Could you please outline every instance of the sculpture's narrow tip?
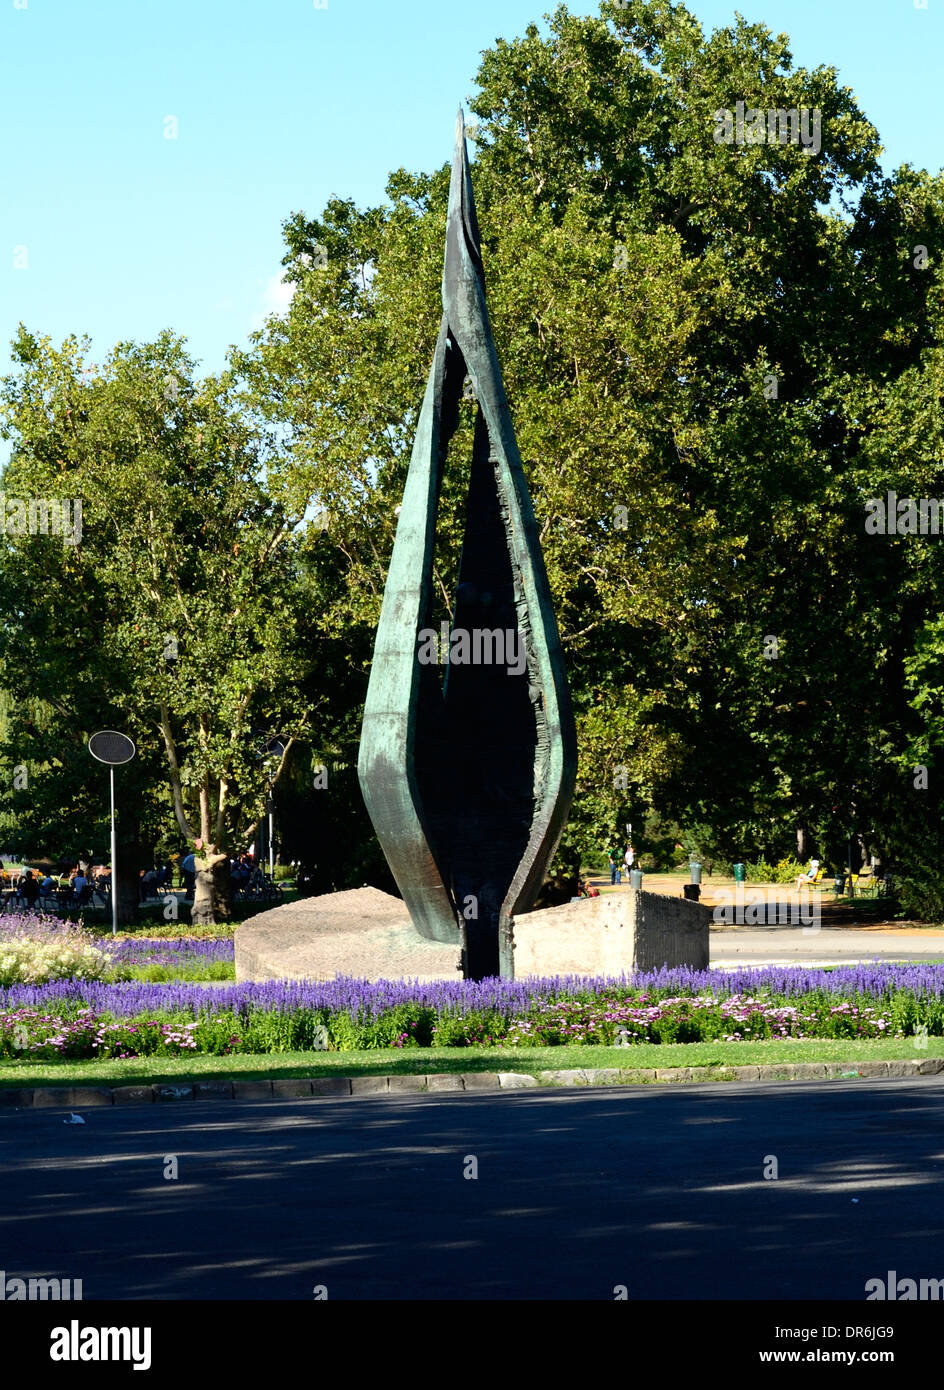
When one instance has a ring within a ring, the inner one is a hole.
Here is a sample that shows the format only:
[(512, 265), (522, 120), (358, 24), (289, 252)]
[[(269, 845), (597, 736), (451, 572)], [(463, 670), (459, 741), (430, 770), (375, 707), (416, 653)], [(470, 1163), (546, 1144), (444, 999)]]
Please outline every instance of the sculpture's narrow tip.
[(455, 146), (451, 174), (447, 213), (447, 234), (443, 284), (443, 301), (448, 313), (449, 286), (457, 284), (467, 273), (467, 268), (471, 266), (475, 275), (482, 279), (479, 232), (475, 212), (466, 140), (463, 110), (460, 105), (457, 115)]

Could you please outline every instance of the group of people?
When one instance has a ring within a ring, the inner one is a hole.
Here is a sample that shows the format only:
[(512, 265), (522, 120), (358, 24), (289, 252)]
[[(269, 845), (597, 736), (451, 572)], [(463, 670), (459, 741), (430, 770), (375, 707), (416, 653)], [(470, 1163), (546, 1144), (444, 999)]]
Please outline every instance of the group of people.
[(617, 846), (609, 846), (606, 850), (611, 877), (611, 885), (618, 885), (622, 883), (622, 875), (624, 870), (628, 879), (629, 874), (635, 863), (635, 852), (632, 844), (627, 843), (623, 851)]
[[(261, 868), (252, 853), (244, 853), (230, 858), (229, 865), (231, 882), (234, 890), (241, 890), (262, 885), (264, 876)], [(196, 872), (196, 853), (191, 851), (180, 859), (179, 865), (186, 897), (192, 898), (195, 890)], [(167, 865), (168, 873), (171, 865)]]
[(230, 877), (234, 889), (245, 889), (259, 884), (264, 876), (253, 855), (246, 853), (230, 859)]
[(169, 862), (139, 871), (139, 900), (143, 902), (158, 895), (162, 890), (172, 888), (173, 878), (173, 864)]
[[(106, 900), (111, 890), (111, 867), (107, 865), (92, 865), (87, 861), (79, 861), (72, 868), (57, 874), (30, 869), (12, 871), (0, 861), (0, 886), (6, 893), (11, 891), (18, 907), (33, 911), (42, 898), (56, 897), (80, 904), (89, 903), (97, 893)], [(173, 888), (175, 855), (171, 860), (139, 871), (139, 901), (145, 902)], [(264, 872), (253, 854), (246, 853), (231, 857), (229, 863), (231, 881), (235, 890), (259, 887), (264, 883)], [(192, 850), (179, 859), (179, 869), (186, 896), (192, 898), (195, 890), (196, 873), (195, 854)]]
[(14, 873), (0, 864), (0, 876), (5, 890), (9, 886), (19, 907), (31, 911), (35, 909), (40, 899), (55, 896), (77, 903), (88, 902), (96, 891), (107, 896), (111, 886), (111, 866), (92, 866), (81, 860), (73, 867), (57, 875), (27, 869)]

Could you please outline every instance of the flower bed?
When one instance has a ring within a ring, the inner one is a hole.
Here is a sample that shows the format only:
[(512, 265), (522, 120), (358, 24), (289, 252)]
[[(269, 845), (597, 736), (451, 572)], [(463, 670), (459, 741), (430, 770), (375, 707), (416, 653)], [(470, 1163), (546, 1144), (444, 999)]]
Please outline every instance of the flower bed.
[(137, 937), (115, 940), (109, 937), (92, 938), (92, 944), (109, 955), (114, 966), (135, 966), (158, 965), (174, 968), (185, 968), (194, 964), (233, 963), (235, 952), (233, 938), (196, 938), (192, 937), (160, 938)]
[(44, 985), (16, 984), (0, 991), (0, 1056), (71, 1057), (124, 1056), (193, 1051), (214, 1054), (369, 1048), (486, 1045), (512, 1047), (754, 1040), (758, 1039), (906, 1037), (926, 1028), (929, 1034), (944, 1035), (944, 965), (901, 966), (878, 964), (830, 970), (769, 968), (732, 972), (669, 970), (613, 980), (572, 977), (474, 982), (363, 981), (342, 977), (329, 982), (289, 981), (204, 986), (181, 982), (163, 985), (135, 981), (57, 980)]
[(19, 984), (36, 985), (57, 980), (103, 980), (111, 967), (110, 957), (79, 928), (42, 915), (15, 914), (5, 919), (0, 930), (0, 988)]
[(0, 921), (0, 988), (17, 984), (40, 985), (63, 979), (114, 981), (139, 977), (155, 982), (181, 978), (227, 980), (234, 975), (234, 940), (179, 937), (171, 939), (140, 937), (117, 940), (110, 937), (93, 937), (79, 924), (39, 914), (10, 914)]

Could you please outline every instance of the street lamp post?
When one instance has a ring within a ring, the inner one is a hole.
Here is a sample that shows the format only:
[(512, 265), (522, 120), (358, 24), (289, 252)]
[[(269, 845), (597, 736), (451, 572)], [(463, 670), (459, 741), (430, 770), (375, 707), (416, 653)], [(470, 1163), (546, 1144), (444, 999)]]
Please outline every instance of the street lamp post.
[[(274, 883), (274, 779), (268, 766), (267, 769), (268, 793), (267, 802), (268, 824), (268, 852), (270, 881)], [(274, 737), (266, 742), (263, 752), (263, 760), (267, 763), (274, 758), (282, 759), (286, 746), (280, 738)]]
[(113, 730), (103, 730), (92, 735), (88, 742), (89, 751), (97, 760), (109, 766), (110, 777), (111, 865), (112, 931), (116, 936), (117, 928), (117, 868), (114, 767), (129, 762), (136, 754), (136, 745), (127, 735)]

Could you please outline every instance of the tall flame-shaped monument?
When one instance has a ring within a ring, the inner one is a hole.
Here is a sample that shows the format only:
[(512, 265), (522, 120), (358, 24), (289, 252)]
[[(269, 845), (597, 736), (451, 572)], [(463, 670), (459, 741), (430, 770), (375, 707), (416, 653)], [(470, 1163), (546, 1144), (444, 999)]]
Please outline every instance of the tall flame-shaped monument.
[[(513, 918), (532, 907), (564, 827), (576, 776), (576, 737), (561, 647), (536, 525), (491, 333), (463, 121), (459, 110), (451, 178), (442, 291), (443, 315), (414, 442), (378, 627), (362, 727), (358, 772), (362, 792), (377, 835), (416, 929), (425, 938), (461, 946), (465, 977), (513, 976)], [(449, 440), (457, 428), (464, 381), (470, 377), (477, 405), (463, 542), (452, 622), (435, 659), (428, 659), (438, 635), (429, 630), (436, 517)]]

